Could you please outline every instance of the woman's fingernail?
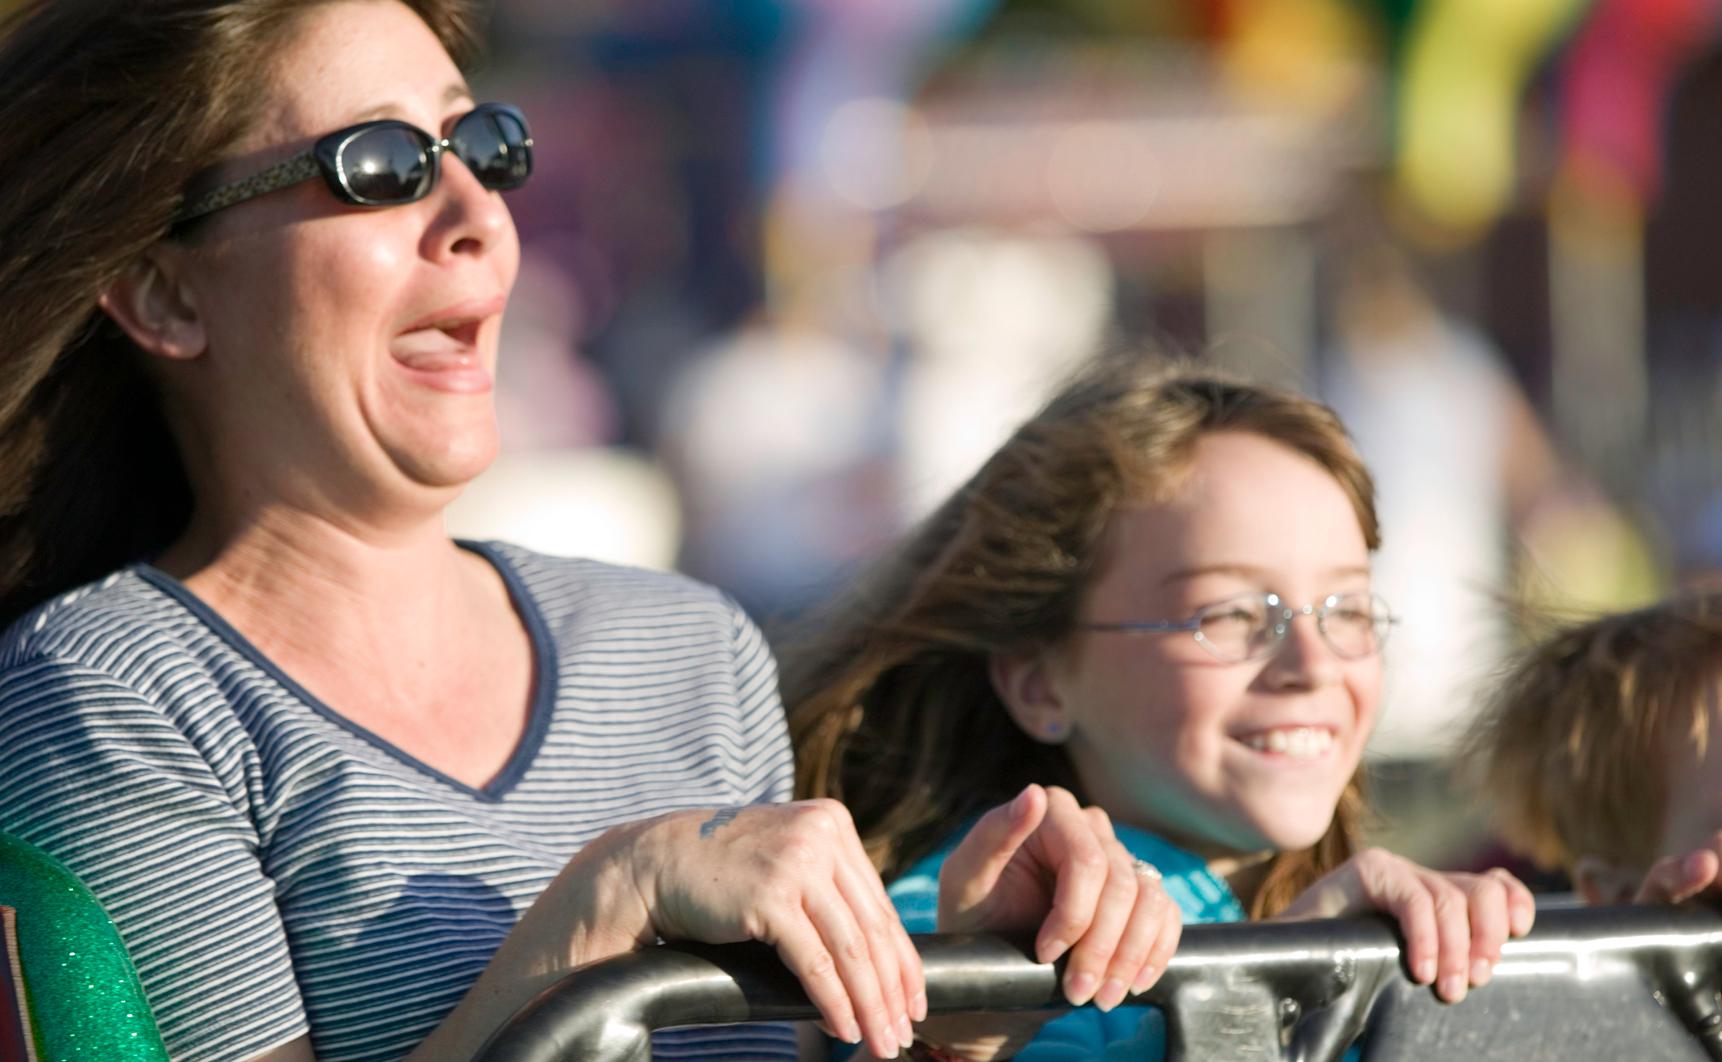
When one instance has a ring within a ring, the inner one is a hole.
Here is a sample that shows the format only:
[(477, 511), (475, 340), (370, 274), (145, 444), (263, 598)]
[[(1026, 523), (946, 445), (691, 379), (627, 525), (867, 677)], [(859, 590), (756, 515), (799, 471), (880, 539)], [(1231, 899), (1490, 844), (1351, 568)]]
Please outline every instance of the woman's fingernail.
[(1681, 867), (1686, 877), (1693, 878), (1701, 876), (1706, 869), (1707, 861), (1705, 854), (1701, 852), (1693, 852), (1683, 859)]
[(921, 1021), (926, 1019), (928, 1012), (928, 1001), (924, 991), (915, 995), (910, 1004), (910, 1017), (916, 1021)]
[(910, 1021), (907, 1015), (899, 1015), (897, 1020), (896, 1027), (901, 1045), (906, 1049), (912, 1046), (914, 1042), (914, 1032)]
[(901, 1046), (898, 1041), (894, 1030), (886, 1029), (884, 1035), (875, 1037), (870, 1049), (877, 1059), (894, 1059), (899, 1057)]
[(839, 1038), (850, 1044), (860, 1044), (864, 1038), (858, 1024), (854, 1019), (850, 1019), (839, 1034)]
[(1068, 950), (1069, 944), (1063, 940), (1055, 939), (1048, 942), (1040, 948), (1041, 962), (1046, 963), (1054, 962)]
[(1084, 972), (1070, 975), (1066, 980), (1066, 995), (1072, 1004), (1080, 1006), (1088, 1002), (1093, 996), (1096, 984), (1096, 979), (1093, 975)]
[(1142, 968), (1132, 986), (1132, 993), (1140, 993), (1146, 991), (1157, 979), (1160, 969), (1151, 963)]
[(1466, 994), (1467, 988), (1466, 978), (1461, 974), (1450, 974), (1441, 978), (1438, 990), (1440, 997), (1450, 1003), (1457, 1003), (1463, 1000)]
[(1435, 960), (1426, 959), (1418, 963), (1413, 971), (1415, 980), (1422, 984), (1428, 984), (1434, 981), (1437, 970)]
[(1095, 1004), (1103, 1011), (1110, 1011), (1122, 1002), (1128, 991), (1126, 985), (1120, 980), (1116, 978), (1108, 978), (1102, 985), (1094, 998)]
[(1492, 965), (1488, 960), (1479, 958), (1473, 961), (1470, 971), (1470, 983), (1472, 987), (1480, 987), (1489, 983), (1492, 977)]

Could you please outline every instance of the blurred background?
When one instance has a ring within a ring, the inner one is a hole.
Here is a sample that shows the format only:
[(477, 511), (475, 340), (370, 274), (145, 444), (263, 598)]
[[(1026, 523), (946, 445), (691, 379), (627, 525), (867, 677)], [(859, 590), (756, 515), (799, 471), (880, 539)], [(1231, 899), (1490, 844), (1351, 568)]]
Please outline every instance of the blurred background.
[(1079, 360), (1119, 348), (1199, 356), (1317, 394), (1341, 411), (1378, 477), (1386, 541), (1376, 583), (1405, 619), (1390, 650), (1386, 715), (1371, 750), (1383, 839), (1430, 861), (1466, 861), (1482, 842), (1476, 822), (1456, 813), (1439, 757), (1462, 723), (1473, 691), (1520, 635), (1499, 602), (1508, 597), (1573, 611), (1632, 606), (1722, 569), (1722, 114), (1722, 0), (500, 0), (480, 93), (523, 105), (539, 143), (535, 182), (510, 199), (523, 238), (523, 269), (506, 328), (500, 384), (506, 454), (451, 514), (457, 533), (510, 538), (544, 550), (685, 570), (727, 589), (771, 630), (815, 602), (956, 485)]

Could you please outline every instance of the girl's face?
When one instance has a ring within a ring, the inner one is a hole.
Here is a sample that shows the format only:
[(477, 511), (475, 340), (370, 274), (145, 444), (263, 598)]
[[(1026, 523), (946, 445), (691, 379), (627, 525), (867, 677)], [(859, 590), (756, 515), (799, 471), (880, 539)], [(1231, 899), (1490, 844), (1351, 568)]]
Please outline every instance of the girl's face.
[[(201, 346), (169, 378), (196, 430), (188, 460), (214, 467), (217, 483), (354, 516), (407, 495), (441, 505), (449, 491), (486, 467), (498, 446), (492, 391), (498, 328), (519, 262), (516, 232), (499, 194), (483, 188), (463, 163), (447, 152), (435, 190), (412, 204), (370, 209), (341, 204), (318, 178), (231, 207), (208, 218), (180, 252), (185, 295), (201, 331)], [(392, 0), (354, 0), (310, 7), (270, 73), (262, 121), (240, 144), (222, 179), (244, 177), (301, 151), (326, 133), (373, 118), (399, 118), (441, 137), (474, 103), (461, 74), (430, 29), (405, 6)]]
[[(1148, 634), (1081, 630), (1016, 673), (1014, 715), (1041, 740), (1064, 740), (1088, 796), (1118, 819), (1165, 835), (1208, 857), (1309, 847), (1326, 831), (1375, 720), (1381, 679), (1380, 657), (1342, 658), (1323, 640), (1313, 616), (1299, 615), (1272, 656), (1243, 663), (1222, 663), (1186, 632)], [(1354, 508), (1336, 480), (1312, 460), (1263, 436), (1216, 432), (1199, 440), (1189, 475), (1171, 501), (1121, 510), (1109, 525), (1098, 578), (1079, 610), (1083, 622), (1186, 620), (1198, 608), (1244, 593), (1271, 591), (1292, 608), (1321, 603), (1329, 594), (1370, 590), (1369, 552)], [(1046, 717), (1024, 710), (1039, 703)]]

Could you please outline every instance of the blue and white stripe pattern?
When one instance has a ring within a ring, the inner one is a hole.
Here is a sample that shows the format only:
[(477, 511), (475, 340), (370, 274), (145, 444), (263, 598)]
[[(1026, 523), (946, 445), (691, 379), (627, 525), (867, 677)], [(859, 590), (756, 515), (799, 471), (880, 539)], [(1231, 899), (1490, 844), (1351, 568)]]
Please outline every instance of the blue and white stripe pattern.
[[(535, 694), (527, 734), (507, 768), (481, 790), (439, 774), (321, 705), (172, 578), (139, 564), (38, 608), (0, 638), (0, 828), (53, 853), (89, 884), (113, 916), (137, 965), (170, 1052), (179, 1060), (243, 1060), (308, 1032), (320, 1062), (401, 1058), (458, 1002), (522, 912), (577, 850), (608, 827), (678, 809), (788, 800), (793, 769), (771, 655), (755, 626), (721, 593), (680, 577), (544, 557), (508, 546), (473, 546), (502, 572), (535, 645)], [(662, 1058), (795, 1058), (792, 1029), (770, 1026), (660, 1034)]]

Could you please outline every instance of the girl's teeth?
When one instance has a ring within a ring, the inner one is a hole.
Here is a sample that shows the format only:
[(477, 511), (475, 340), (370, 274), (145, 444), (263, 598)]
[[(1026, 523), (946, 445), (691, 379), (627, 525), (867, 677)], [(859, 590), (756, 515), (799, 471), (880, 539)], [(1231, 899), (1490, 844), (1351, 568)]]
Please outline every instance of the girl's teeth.
[(1254, 750), (1295, 759), (1313, 759), (1325, 753), (1333, 745), (1333, 734), (1324, 728), (1304, 727), (1293, 727), (1254, 733), (1245, 737), (1245, 743)]

